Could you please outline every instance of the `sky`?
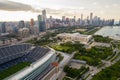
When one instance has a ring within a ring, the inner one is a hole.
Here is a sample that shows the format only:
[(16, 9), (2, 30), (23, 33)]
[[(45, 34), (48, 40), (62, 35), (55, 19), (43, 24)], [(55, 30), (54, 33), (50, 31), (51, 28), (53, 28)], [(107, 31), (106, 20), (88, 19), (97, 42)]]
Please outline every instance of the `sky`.
[(98, 16), (102, 18), (108, 19), (112, 19), (119, 20), (120, 18), (120, 0), (0, 0), (0, 21), (18, 21), (23, 20), (28, 21), (32, 18), (36, 20), (37, 20), (37, 16), (40, 14), (43, 9), (46, 9), (47, 13), (47, 17), (52, 16), (55, 18), (62, 18), (60, 17), (64, 16), (72, 18), (74, 16), (76, 16), (78, 19), (82, 13), (83, 14), (85, 18), (90, 15), (91, 11), (94, 15), (94, 16)]

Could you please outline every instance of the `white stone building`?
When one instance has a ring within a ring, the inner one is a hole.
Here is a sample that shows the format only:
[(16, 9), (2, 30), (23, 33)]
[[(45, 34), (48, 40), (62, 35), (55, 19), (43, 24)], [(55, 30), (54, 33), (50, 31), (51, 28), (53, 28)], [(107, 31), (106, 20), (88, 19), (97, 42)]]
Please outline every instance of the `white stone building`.
[(59, 34), (56, 36), (62, 39), (67, 42), (68, 41), (79, 41), (83, 44), (88, 44), (92, 42), (93, 40), (92, 36), (90, 35), (85, 35), (77, 33), (61, 33), (63, 34)]

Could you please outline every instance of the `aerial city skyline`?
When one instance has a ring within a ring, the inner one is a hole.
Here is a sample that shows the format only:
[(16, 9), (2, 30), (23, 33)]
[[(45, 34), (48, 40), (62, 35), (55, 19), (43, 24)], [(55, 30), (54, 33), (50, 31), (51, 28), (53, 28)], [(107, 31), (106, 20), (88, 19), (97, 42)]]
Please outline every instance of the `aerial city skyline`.
[(81, 13), (81, 17), (77, 19), (76, 16), (73, 16), (73, 18), (69, 18), (65, 16), (62, 16), (62, 19), (58, 19), (54, 18), (51, 16), (48, 18), (47, 19), (47, 14), (45, 8), (43, 11), (42, 9), (42, 14), (37, 16), (38, 20), (34, 20), (32, 17), (29, 21), (24, 21), (24, 19), (17, 22), (12, 22), (14, 21), (8, 22), (0, 22), (0, 34), (9, 33), (11, 32), (12, 33), (24, 32), (22, 31), (26, 30), (29, 32), (27, 33), (33, 34), (37, 34), (41, 32), (45, 32), (47, 29), (54, 28), (58, 28), (64, 26), (62, 27), (77, 26), (82, 27), (97, 26), (95, 27), (100, 26), (109, 26), (118, 25), (119, 27), (120, 23), (120, 22), (117, 24), (115, 24), (115, 20), (113, 19), (103, 19), (97, 16), (96, 16), (92, 13), (88, 14), (90, 15), (85, 18), (86, 19), (82, 18), (85, 16), (82, 14)]
[(61, 16), (65, 16), (71, 18), (74, 16), (76, 16), (76, 18), (80, 18), (82, 13), (83, 15), (84, 13), (84, 20), (91, 12), (93, 13), (97, 16), (98, 16), (104, 19), (116, 19), (114, 20), (119, 21), (119, 17), (120, 11), (119, 12), (120, 7), (119, 5), (120, 1), (116, 0), (113, 1), (113, 0), (106, 1), (102, 0), (97, 1), (95, 0), (83, 0), (85, 1), (79, 0), (72, 1), (64, 0), (58, 1), (54, 0), (48, 1), (50, 0), (37, 0), (35, 1), (31, 0), (27, 1), (23, 0), (15, 1), (17, 0), (1, 0), (0, 3), (0, 17), (1, 21), (18, 21), (22, 20), (29, 21), (30, 18), (34, 18), (32, 19), (37, 20), (37, 15), (42, 14), (42, 10), (45, 9), (46, 9), (47, 15), (47, 17), (52, 16), (55, 18), (57, 18), (61, 19)]
[(120, 0), (0, 0), (0, 80), (120, 80)]

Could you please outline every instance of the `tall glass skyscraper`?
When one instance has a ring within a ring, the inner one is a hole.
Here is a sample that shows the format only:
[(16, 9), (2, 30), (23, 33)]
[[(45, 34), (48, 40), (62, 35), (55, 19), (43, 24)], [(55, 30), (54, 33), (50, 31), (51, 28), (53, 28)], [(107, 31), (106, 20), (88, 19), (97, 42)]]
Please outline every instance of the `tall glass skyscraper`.
[(118, 25), (120, 26), (120, 19)]
[(38, 20), (39, 32), (42, 32), (43, 31), (42, 20), (42, 15), (38, 15)]
[(0, 25), (0, 33), (6, 33), (6, 31), (5, 22), (1, 22)]
[(25, 26), (25, 24), (23, 20), (21, 21), (19, 21), (19, 28), (24, 28)]
[(45, 32), (46, 30), (46, 18), (47, 20), (46, 14), (46, 10), (43, 10), (42, 13), (42, 15), (38, 15), (38, 20), (39, 28), (39, 32)]
[(42, 19), (43, 23), (42, 21), (43, 29), (43, 31), (46, 31), (46, 22), (47, 18), (46, 15), (46, 10), (43, 10), (42, 13)]
[(90, 13), (90, 25), (93, 25), (93, 13)]
[(46, 10), (43, 10), (42, 13), (42, 18), (44, 22), (45, 20), (45, 23), (47, 18), (46, 15)]

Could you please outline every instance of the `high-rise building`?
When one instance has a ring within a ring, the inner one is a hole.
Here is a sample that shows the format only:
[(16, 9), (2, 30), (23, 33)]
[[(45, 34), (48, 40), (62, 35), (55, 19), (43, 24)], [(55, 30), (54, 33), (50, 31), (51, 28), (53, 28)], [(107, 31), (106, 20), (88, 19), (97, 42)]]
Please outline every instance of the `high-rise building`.
[(85, 21), (85, 26), (88, 26), (90, 22), (89, 21), (89, 17), (88, 15)]
[(34, 23), (35, 25), (34, 19), (31, 19), (30, 24), (31, 27), (34, 27)]
[(100, 22), (100, 17), (95, 16), (93, 19), (93, 24), (92, 22), (93, 26), (99, 26)]
[(39, 28), (39, 32), (43, 32), (46, 31), (46, 22), (47, 18), (46, 15), (46, 10), (43, 10), (42, 13), (42, 15), (38, 15), (38, 20)]
[(62, 16), (62, 21), (65, 22), (65, 16)]
[(120, 19), (118, 25), (120, 26)]
[(18, 31), (20, 39), (21, 38), (25, 38), (30, 36), (29, 29), (27, 28), (20, 28)]
[(83, 18), (83, 14), (81, 14), (81, 17), (80, 26), (83, 26), (83, 21), (84, 23)]
[(74, 16), (74, 22), (76, 22), (76, 16)]
[(90, 25), (94, 24), (93, 23), (93, 13), (90, 13)]
[(5, 22), (1, 22), (0, 25), (0, 33), (6, 33), (6, 29)]
[(28, 27), (30, 30), (30, 34), (34, 34), (34, 27), (35, 23), (33, 18), (31, 19), (29, 25), (30, 23), (30, 27)]
[(50, 16), (50, 20), (52, 21), (52, 16)]
[(39, 32), (42, 32), (43, 31), (42, 20), (42, 15), (38, 15), (38, 22)]
[(19, 21), (19, 28), (24, 28), (25, 26), (23, 19), (22, 21)]
[(0, 36), (2, 32), (2, 22), (0, 22)]
[(50, 16), (49, 23), (49, 27), (47, 28), (51, 28), (53, 25), (53, 20), (52, 16)]
[(42, 13), (42, 32), (46, 31), (46, 23), (47, 19), (46, 14), (46, 10), (43, 10)]
[(116, 20), (112, 19), (110, 23), (110, 26), (113, 26), (114, 25), (114, 21)]
[(81, 14), (81, 20), (83, 20), (83, 14)]
[(46, 16), (46, 10), (43, 10), (42, 13), (42, 20), (46, 22), (47, 17)]

